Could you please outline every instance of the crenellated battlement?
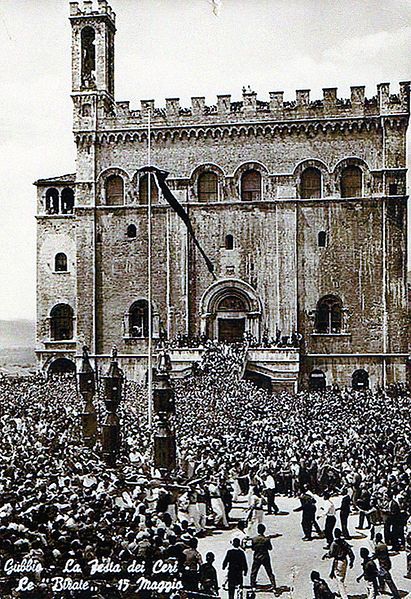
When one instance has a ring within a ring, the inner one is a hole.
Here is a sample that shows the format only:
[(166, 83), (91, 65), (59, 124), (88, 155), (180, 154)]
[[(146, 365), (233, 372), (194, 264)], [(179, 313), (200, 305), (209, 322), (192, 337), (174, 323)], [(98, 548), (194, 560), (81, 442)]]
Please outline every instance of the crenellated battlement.
[(93, 0), (83, 0), (83, 2), (75, 1), (70, 2), (70, 18), (81, 17), (106, 16), (115, 24), (116, 17), (115, 13), (109, 5), (107, 0), (97, 0), (97, 5), (94, 5)]
[(309, 90), (297, 90), (295, 100), (285, 101), (283, 91), (270, 92), (268, 101), (258, 100), (256, 92), (243, 88), (242, 101), (232, 101), (230, 94), (218, 95), (216, 105), (206, 105), (205, 97), (191, 97), (191, 107), (181, 107), (179, 98), (166, 98), (164, 108), (157, 107), (154, 100), (141, 100), (141, 110), (132, 110), (128, 101), (116, 102), (114, 112), (106, 116), (106, 126), (127, 126), (147, 123), (149, 113), (153, 126), (177, 126), (194, 125), (199, 123), (212, 124), (270, 120), (285, 121), (332, 118), (370, 117), (401, 114), (409, 115), (410, 97), (410, 82), (400, 82), (399, 93), (390, 94), (390, 83), (382, 83), (377, 86), (377, 94), (370, 98), (365, 97), (365, 86), (352, 86), (350, 98), (344, 99), (339, 98), (337, 88), (323, 88), (323, 98), (311, 100)]

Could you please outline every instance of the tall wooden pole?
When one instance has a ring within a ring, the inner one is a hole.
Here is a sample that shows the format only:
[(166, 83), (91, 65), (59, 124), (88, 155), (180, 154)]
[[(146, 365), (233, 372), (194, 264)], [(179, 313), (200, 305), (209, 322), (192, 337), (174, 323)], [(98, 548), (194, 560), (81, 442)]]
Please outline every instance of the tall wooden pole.
[[(148, 198), (148, 254), (148, 263), (147, 267), (148, 275), (148, 422), (150, 429), (152, 426), (152, 388), (153, 384), (152, 375), (152, 294), (152, 217), (151, 194), (151, 173), (147, 173), (148, 178), (147, 182)], [(148, 166), (151, 166), (151, 113), (149, 109), (148, 116), (148, 135), (147, 158)]]

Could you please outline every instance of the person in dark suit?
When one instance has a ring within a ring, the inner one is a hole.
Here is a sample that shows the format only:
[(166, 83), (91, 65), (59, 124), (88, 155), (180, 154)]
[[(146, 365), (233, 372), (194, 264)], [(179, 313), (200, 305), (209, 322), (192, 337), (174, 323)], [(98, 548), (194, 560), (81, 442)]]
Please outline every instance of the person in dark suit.
[(274, 574), (272, 570), (270, 554), (270, 550), (272, 550), (272, 545), (270, 539), (264, 535), (266, 528), (263, 524), (259, 524), (257, 528), (258, 535), (252, 539), (252, 549), (254, 553), (251, 570), (250, 583), (252, 588), (256, 588), (256, 581), (258, 573), (262, 565), (264, 567), (270, 580), (272, 588), (276, 589), (276, 583)]
[(346, 487), (342, 492), (343, 497), (342, 497), (340, 509), (340, 520), (342, 534), (346, 540), (351, 538), (348, 528), (348, 518), (351, 511), (351, 498)]
[(207, 594), (212, 595), (218, 595), (218, 588), (219, 590), (218, 582), (217, 573), (213, 563), (215, 560), (215, 556), (213, 552), (208, 552), (206, 555), (206, 563), (201, 565), (199, 570), (200, 586), (201, 591)]
[(247, 575), (248, 569), (245, 553), (240, 547), (240, 538), (234, 538), (232, 542), (234, 548), (228, 550), (224, 559), (222, 566), (223, 570), (228, 567), (227, 582), (228, 580), (228, 591), (229, 599), (234, 599), (235, 591), (237, 587), (243, 587), (243, 577)]

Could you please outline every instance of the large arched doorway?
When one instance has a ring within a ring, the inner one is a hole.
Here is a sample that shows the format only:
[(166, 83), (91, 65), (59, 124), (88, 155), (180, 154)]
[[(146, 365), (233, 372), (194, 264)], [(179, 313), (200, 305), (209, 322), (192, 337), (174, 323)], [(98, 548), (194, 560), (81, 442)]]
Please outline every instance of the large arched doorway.
[(353, 373), (352, 378), (352, 389), (355, 390), (361, 390), (368, 389), (369, 387), (369, 376), (367, 372), (363, 369), (358, 369)]
[(73, 361), (67, 358), (59, 358), (54, 360), (49, 367), (48, 372), (50, 374), (66, 374), (75, 373), (76, 369), (75, 365)]
[(202, 331), (211, 339), (233, 343), (243, 341), (246, 336), (250, 336), (259, 342), (261, 311), (260, 303), (253, 288), (248, 284), (236, 279), (231, 279), (217, 282), (210, 286), (201, 299), (202, 319)]
[(244, 339), (246, 328), (245, 328), (248, 309), (245, 299), (240, 294), (233, 292), (229, 292), (219, 300), (216, 306), (217, 332), (217, 337), (219, 341), (232, 342), (239, 342)]
[(316, 369), (311, 372), (309, 376), (309, 387), (310, 391), (321, 391), (325, 390), (326, 386), (326, 378), (325, 373), (321, 370)]

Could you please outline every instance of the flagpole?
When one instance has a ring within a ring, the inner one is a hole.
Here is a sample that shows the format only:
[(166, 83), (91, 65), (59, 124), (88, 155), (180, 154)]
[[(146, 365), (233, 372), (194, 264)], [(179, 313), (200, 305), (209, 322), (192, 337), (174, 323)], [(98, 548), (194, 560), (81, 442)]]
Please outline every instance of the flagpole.
[[(152, 236), (152, 221), (151, 198), (151, 173), (147, 173), (148, 180), (147, 181), (148, 209), (147, 219), (148, 223), (148, 252), (147, 256), (148, 262), (147, 266), (148, 278), (148, 382), (148, 423), (150, 429), (152, 426), (152, 388), (153, 384), (152, 375), (152, 295), (152, 258), (151, 254)], [(148, 166), (151, 166), (151, 112), (149, 109), (148, 114), (148, 135), (147, 158)]]

